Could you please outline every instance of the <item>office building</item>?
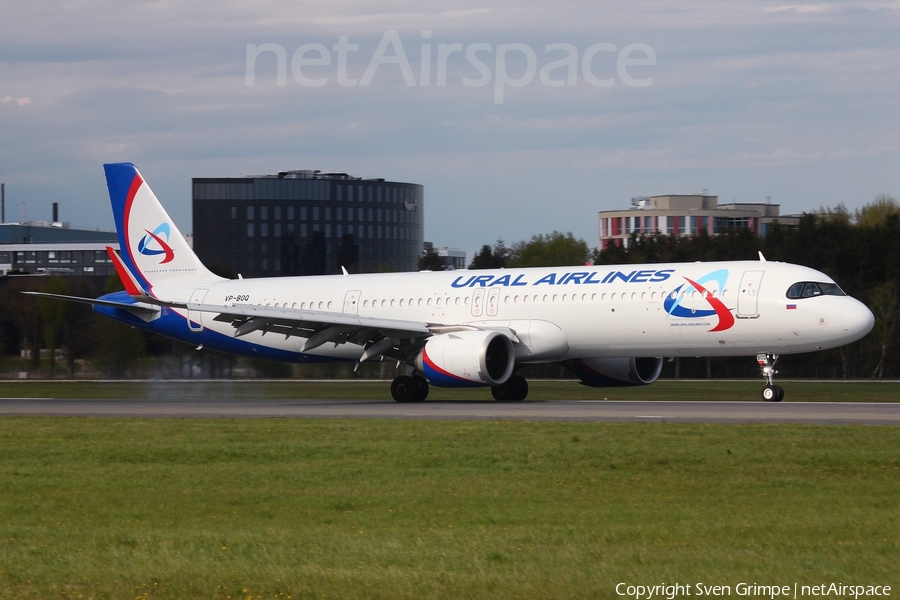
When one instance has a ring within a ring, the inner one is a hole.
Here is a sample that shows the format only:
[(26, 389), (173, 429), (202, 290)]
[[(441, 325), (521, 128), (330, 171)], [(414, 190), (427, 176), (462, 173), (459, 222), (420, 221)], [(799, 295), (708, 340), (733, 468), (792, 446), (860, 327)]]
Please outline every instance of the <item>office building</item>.
[(604, 249), (613, 244), (627, 247), (632, 234), (645, 235), (657, 234), (670, 235), (692, 235), (704, 231), (710, 235), (716, 235), (725, 231), (747, 228), (759, 235), (765, 236), (774, 223), (793, 226), (799, 221), (799, 216), (780, 216), (780, 205), (768, 203), (734, 203), (719, 205), (717, 197), (704, 194), (668, 195), (632, 198), (632, 208), (628, 210), (606, 211), (599, 212), (599, 248)]
[(206, 265), (232, 271), (245, 277), (336, 274), (345, 268), (350, 272), (415, 271), (423, 249), (423, 185), (353, 177), (343, 173), (322, 173), (318, 171), (299, 170), (236, 178), (193, 178), (194, 251)]
[(105, 247), (119, 248), (117, 233), (85, 228), (72, 228), (68, 222), (58, 222), (58, 205), (54, 203), (54, 221), (27, 221), (12, 223), (0, 223), (0, 275), (18, 274), (25, 275), (71, 275), (106, 276), (115, 272)]

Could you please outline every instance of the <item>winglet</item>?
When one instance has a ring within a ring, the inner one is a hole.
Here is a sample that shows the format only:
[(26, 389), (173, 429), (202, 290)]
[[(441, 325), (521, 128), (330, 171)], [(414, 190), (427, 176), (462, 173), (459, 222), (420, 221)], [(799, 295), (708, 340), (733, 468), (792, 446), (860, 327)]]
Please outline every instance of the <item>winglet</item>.
[(758, 251), (760, 262), (767, 262), (766, 259), (761, 251)]
[(139, 299), (144, 299), (152, 297), (148, 291), (143, 288), (136, 278), (127, 267), (124, 262), (115, 250), (111, 246), (107, 246), (106, 250), (126, 291), (132, 298)]

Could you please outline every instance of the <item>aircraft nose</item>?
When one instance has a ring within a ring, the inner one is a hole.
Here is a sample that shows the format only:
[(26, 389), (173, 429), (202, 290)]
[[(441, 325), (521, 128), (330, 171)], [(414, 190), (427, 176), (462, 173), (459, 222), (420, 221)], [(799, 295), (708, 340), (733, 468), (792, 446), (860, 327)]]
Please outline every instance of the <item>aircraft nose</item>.
[(844, 333), (854, 340), (862, 338), (871, 331), (874, 326), (874, 315), (864, 304), (854, 299), (850, 299), (853, 300), (843, 309), (841, 318)]

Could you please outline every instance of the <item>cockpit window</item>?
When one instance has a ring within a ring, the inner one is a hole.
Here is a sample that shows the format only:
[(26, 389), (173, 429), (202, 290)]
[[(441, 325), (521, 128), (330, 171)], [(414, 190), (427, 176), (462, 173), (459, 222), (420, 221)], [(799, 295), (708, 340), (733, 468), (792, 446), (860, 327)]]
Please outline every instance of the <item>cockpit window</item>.
[(818, 283), (818, 285), (823, 294), (826, 295), (845, 296), (846, 294), (837, 284), (831, 283)]
[(816, 296), (821, 295), (821, 291), (816, 283), (805, 283), (803, 291), (803, 297), (812, 297)]
[(787, 298), (794, 299), (808, 298), (823, 295), (842, 296), (846, 295), (837, 284), (832, 283), (814, 282), (799, 282), (790, 286), (786, 294)]
[(802, 297), (802, 292), (804, 287), (804, 283), (796, 283), (791, 286), (787, 292), (786, 296), (791, 299), (794, 299)]

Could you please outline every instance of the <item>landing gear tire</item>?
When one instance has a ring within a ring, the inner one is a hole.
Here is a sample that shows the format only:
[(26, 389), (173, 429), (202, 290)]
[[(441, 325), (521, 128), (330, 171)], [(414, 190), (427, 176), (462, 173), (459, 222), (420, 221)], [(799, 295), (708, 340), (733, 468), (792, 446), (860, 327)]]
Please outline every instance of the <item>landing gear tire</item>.
[(780, 402), (784, 396), (784, 391), (782, 387), (777, 385), (766, 385), (762, 391), (762, 397), (765, 402)]
[(426, 379), (420, 376), (412, 376), (397, 376), (393, 381), (391, 387), (391, 393), (394, 400), (401, 403), (418, 402), (424, 401), (429, 392), (429, 386)]
[(407, 376), (399, 376), (394, 379), (391, 386), (391, 393), (394, 400), (401, 403), (413, 402), (416, 395), (416, 386), (412, 377)]
[(522, 401), (527, 397), (528, 391), (528, 385), (526, 380), (522, 376), (514, 375), (508, 379), (505, 383), (496, 386), (492, 386), (491, 390), (494, 398), (500, 402), (509, 402)]
[(415, 395), (414, 402), (421, 402), (425, 400), (429, 393), (429, 385), (427, 381), (423, 376), (416, 375), (412, 377), (413, 383), (415, 387)]
[(780, 402), (784, 397), (785, 393), (782, 387), (774, 384), (774, 375), (779, 372), (774, 368), (778, 358), (778, 354), (772, 354), (762, 353), (757, 355), (757, 360), (766, 383), (761, 393), (763, 400), (767, 402)]

